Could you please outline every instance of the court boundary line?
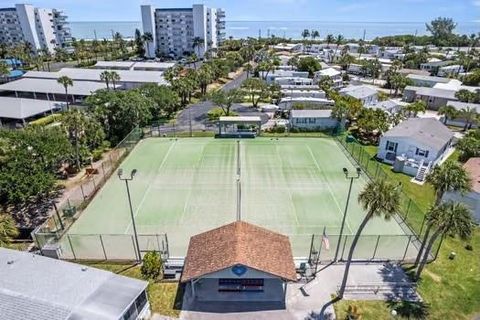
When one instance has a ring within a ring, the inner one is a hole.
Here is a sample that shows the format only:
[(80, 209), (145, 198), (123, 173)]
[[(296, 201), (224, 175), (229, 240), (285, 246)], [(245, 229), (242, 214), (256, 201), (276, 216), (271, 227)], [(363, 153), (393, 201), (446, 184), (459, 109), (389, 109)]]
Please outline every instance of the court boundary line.
[[(343, 217), (342, 213), (343, 211), (340, 205), (333, 192), (327, 177), (321, 169), (317, 161), (314, 156), (313, 152), (308, 144), (304, 144), (307, 148), (310, 154), (310, 155), (314, 162), (317, 168), (321, 175), (325, 180), (329, 191), (336, 204), (339, 209), (339, 213), (341, 220)], [(350, 231), (350, 233), (354, 233), (347, 219), (345, 219), (346, 224)]]
[[(134, 218), (136, 218), (147, 197), (150, 193), (151, 190), (154, 183), (150, 183), (141, 200), (137, 208), (134, 213)], [(157, 177), (159, 172), (165, 163), (168, 157), (173, 149), (173, 146), (177, 144), (175, 139), (172, 144), (170, 146), (162, 161), (159, 166), (155, 172), (154, 179), (152, 180), (156, 180), (155, 177)], [(132, 225), (132, 221), (130, 221), (126, 228), (124, 232), (126, 234)]]
[[(295, 206), (294, 203), (290, 187), (286, 178), (284, 174), (283, 170), (282, 171), (282, 175), (283, 179), (286, 183), (286, 189), (287, 189), (290, 200), (291, 206), (293, 209), (295, 220), (297, 226), (300, 226), (297, 211)], [(275, 154), (280, 161), (283, 164), (283, 162), (278, 151), (278, 145), (276, 144), (271, 144), (273, 145), (275, 150)], [(282, 169), (283, 169), (284, 169), (284, 166), (282, 165)]]
[[(190, 186), (188, 194), (185, 200), (185, 202), (183, 210), (178, 221), (179, 224), (183, 224), (184, 219), (186, 211), (186, 209), (190, 201), (192, 193), (192, 184), (190, 184)], [(199, 169), (203, 163), (204, 159), (205, 159), (204, 154), (205, 156), (205, 145), (203, 145), (202, 148), (202, 154), (200, 158), (200, 161), (197, 161), (197, 166), (195, 172), (194, 172), (192, 181), (193, 183), (198, 175), (198, 173)]]

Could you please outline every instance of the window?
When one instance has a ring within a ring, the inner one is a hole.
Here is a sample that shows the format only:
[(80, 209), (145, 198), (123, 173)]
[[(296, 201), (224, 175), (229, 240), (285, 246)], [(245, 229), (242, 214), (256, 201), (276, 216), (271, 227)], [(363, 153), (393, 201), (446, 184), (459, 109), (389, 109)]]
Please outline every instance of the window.
[(415, 154), (422, 157), (428, 158), (429, 152), (428, 150), (425, 150), (417, 148), (416, 151), (416, 153)]
[(391, 151), (396, 153), (397, 151), (398, 145), (399, 144), (394, 142), (388, 141), (387, 140), (386, 146), (386, 150)]
[(263, 292), (264, 283), (264, 279), (219, 279), (219, 284), (218, 291), (221, 292)]

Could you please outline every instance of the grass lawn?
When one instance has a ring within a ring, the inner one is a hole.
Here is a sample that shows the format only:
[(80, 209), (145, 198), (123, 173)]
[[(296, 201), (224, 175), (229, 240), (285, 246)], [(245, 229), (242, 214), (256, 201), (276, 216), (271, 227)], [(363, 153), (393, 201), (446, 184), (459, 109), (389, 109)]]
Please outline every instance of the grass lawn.
[(335, 304), (334, 306), (336, 317), (336, 319), (341, 320), (347, 319), (348, 311), (349, 306), (357, 306), (357, 311), (361, 316), (361, 320), (380, 319), (392, 319), (391, 312), (385, 302), (381, 301), (348, 301), (344, 300)]
[[(181, 292), (178, 291), (178, 283), (174, 282), (158, 282), (150, 281), (147, 291), (152, 313), (156, 313), (167, 316), (174, 317), (179, 317), (181, 306), (181, 300), (177, 302), (177, 291), (181, 297)], [(81, 263), (96, 268), (101, 269), (125, 276), (138, 279), (143, 279), (140, 272), (140, 267), (132, 263), (94, 262), (83, 262)]]
[[(466, 243), (458, 239), (447, 237), (443, 243), (437, 259), (426, 267), (417, 290), (429, 307), (429, 314), (428, 319), (472, 319), (473, 315), (480, 316), (480, 228), (476, 227), (470, 243), (473, 247), (473, 252), (465, 249)], [(405, 175), (391, 171), (391, 166), (382, 164), (385, 173), (394, 180), (402, 182), (404, 192), (415, 201), (422, 210), (426, 210), (434, 201), (433, 187), (428, 184), (421, 186), (410, 182), (411, 178)], [(355, 303), (363, 314), (363, 319), (392, 319), (387, 304), (382, 301), (373, 301), (369, 302), (359, 301), (341, 301), (336, 307), (338, 319), (344, 319), (348, 305)], [(368, 146), (363, 148), (372, 156), (376, 154), (376, 146)], [(453, 261), (448, 258), (451, 251), (458, 254)], [(458, 151), (451, 156), (452, 160), (458, 160)]]

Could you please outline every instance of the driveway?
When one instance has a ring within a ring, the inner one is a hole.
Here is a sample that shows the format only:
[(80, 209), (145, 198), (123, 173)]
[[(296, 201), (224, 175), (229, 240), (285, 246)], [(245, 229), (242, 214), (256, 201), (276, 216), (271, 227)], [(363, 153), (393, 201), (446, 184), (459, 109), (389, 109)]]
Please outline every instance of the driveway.
[[(177, 116), (176, 126), (178, 131), (190, 131), (190, 120), (193, 131), (210, 130), (215, 130), (208, 121), (208, 112), (216, 106), (210, 101), (203, 101), (189, 106), (180, 112)], [(261, 116), (263, 121), (267, 122), (266, 115), (255, 110), (241, 105), (233, 105), (232, 110), (246, 116)], [(239, 88), (247, 78), (246, 72), (243, 72), (236, 78), (224, 85), (220, 90), (228, 91)]]

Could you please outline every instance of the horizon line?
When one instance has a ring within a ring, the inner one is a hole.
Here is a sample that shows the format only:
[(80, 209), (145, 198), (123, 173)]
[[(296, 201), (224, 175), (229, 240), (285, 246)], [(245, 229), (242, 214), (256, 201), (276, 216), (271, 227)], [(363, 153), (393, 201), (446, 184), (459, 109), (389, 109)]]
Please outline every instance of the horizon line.
[[(333, 23), (372, 23), (389, 24), (398, 23), (402, 24), (419, 23), (428, 23), (428, 21), (348, 21), (336, 20), (338, 21), (332, 20), (226, 20), (226, 22), (288, 22), (310, 22)], [(109, 22), (114, 22), (137, 23), (141, 23), (141, 20), (73, 20), (69, 23), (76, 23), (83, 22), (87, 23), (102, 22), (102, 23)], [(472, 21), (457, 21), (457, 23), (480, 23), (480, 20), (474, 20)]]

